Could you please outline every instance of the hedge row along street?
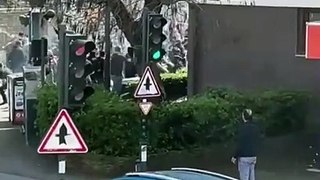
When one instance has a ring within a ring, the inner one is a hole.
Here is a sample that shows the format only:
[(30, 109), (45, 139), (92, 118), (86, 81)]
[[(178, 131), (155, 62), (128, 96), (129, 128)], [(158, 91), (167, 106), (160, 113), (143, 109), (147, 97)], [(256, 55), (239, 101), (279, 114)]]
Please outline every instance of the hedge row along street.
[[(150, 112), (149, 133), (149, 140), (151, 153), (165, 152), (173, 150), (180, 150), (188, 148), (208, 146), (213, 143), (231, 141), (236, 132), (236, 128), (240, 121), (241, 110), (245, 107), (250, 107), (255, 113), (255, 117), (263, 126), (267, 136), (278, 136), (303, 129), (306, 117), (307, 105), (309, 97), (308, 93), (291, 91), (279, 90), (255, 92), (241, 92), (230, 89), (211, 89), (204, 93), (188, 99), (188, 101), (177, 103), (173, 101), (167, 101), (156, 107)], [(103, 88), (97, 87), (96, 92), (88, 101), (85, 107), (80, 110), (73, 113), (74, 120), (76, 124), (92, 152), (114, 156), (135, 156), (139, 151), (137, 145), (139, 141), (139, 136), (134, 136), (140, 133), (140, 122), (142, 115), (140, 108), (133, 99), (122, 99), (114, 94), (105, 92)], [(42, 136), (52, 122), (56, 114), (57, 106), (56, 86), (48, 85), (38, 91), (38, 113), (37, 124), (40, 136)], [(182, 87), (186, 79), (174, 77), (172, 78), (164, 79), (164, 86), (176, 82), (172, 87)], [(173, 90), (171, 92), (177, 92)]]

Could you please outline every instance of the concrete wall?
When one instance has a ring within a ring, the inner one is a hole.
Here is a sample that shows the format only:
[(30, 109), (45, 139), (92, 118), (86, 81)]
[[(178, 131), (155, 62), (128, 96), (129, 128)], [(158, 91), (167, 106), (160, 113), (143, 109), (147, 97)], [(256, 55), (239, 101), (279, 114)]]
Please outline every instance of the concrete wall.
[(297, 90), (309, 90), (315, 93), (320, 93), (320, 62), (312, 62), (295, 56), (297, 33), (297, 8), (275, 7), (256, 7), (234, 6), (204, 5), (200, 5), (200, 8), (195, 6), (190, 6), (189, 42), (188, 47), (189, 73), (188, 89), (190, 94), (196, 93), (203, 90), (207, 87), (224, 86), (229, 86), (241, 89), (268, 89), (281, 88)]

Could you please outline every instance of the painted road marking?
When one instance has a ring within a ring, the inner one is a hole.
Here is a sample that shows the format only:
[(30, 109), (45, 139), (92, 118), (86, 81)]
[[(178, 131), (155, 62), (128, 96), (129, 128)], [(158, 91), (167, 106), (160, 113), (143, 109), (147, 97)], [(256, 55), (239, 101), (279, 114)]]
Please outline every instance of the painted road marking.
[(20, 130), (20, 128), (18, 127), (14, 127), (10, 128), (0, 128), (0, 131), (5, 131), (16, 130)]

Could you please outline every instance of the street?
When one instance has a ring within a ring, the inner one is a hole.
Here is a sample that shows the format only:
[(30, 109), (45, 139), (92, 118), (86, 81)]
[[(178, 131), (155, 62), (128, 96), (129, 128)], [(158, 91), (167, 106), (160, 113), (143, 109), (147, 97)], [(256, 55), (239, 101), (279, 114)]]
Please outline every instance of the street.
[[(0, 153), (0, 180), (45, 180), (55, 180), (60, 179), (63, 177), (58, 175), (57, 170), (57, 162), (54, 156), (48, 156), (38, 155), (35, 148), (33, 149), (25, 144), (24, 136), (20, 131), (20, 127), (13, 127), (8, 121), (8, 107), (5, 105), (0, 106), (0, 142), (1, 146)], [(72, 175), (65, 175), (62, 179), (75, 180), (87, 179), (90, 177), (84, 177), (84, 175), (78, 174), (74, 171)], [(90, 179), (94, 179), (91, 176)]]
[[(0, 150), (0, 179), (9, 180), (40, 180), (44, 179), (49, 180), (63, 179), (57, 174), (57, 162), (54, 156), (50, 156), (38, 155), (35, 149), (25, 145), (24, 137), (21, 133), (19, 127), (13, 127), (8, 121), (8, 109), (6, 105), (0, 107), (0, 143), (2, 148)], [(305, 153), (299, 144), (302, 140), (295, 137), (293, 142), (292, 138), (287, 139), (280, 139), (279, 141), (275, 141), (268, 147), (275, 147), (273, 148), (268, 148), (268, 152), (265, 152), (266, 156), (259, 159), (257, 170), (257, 178), (261, 180), (280, 180), (284, 179), (297, 180), (315, 180), (320, 178), (320, 174), (308, 172), (304, 171), (305, 163), (300, 160), (305, 159), (303, 153)], [(193, 154), (186, 159), (185, 156), (179, 156), (172, 154), (173, 156), (167, 154), (159, 159), (150, 158), (151, 169), (166, 169), (172, 167), (193, 167), (206, 169), (224, 173), (230, 175), (237, 176), (236, 168), (225, 158), (212, 156), (212, 154), (224, 154), (225, 149), (223, 149), (215, 148), (214, 152), (210, 152), (203, 154)], [(69, 180), (94, 179), (91, 174), (89, 178), (80, 173), (82, 169), (73, 169), (69, 172), (67, 168), (67, 175), (62, 178)], [(290, 152), (286, 149), (281, 148), (280, 142), (282, 144), (284, 140), (288, 143), (288, 147), (292, 147), (292, 151)], [(172, 164), (172, 159), (176, 160)], [(272, 155), (276, 154), (276, 156), (271, 157)], [(126, 171), (125, 168), (121, 171)]]

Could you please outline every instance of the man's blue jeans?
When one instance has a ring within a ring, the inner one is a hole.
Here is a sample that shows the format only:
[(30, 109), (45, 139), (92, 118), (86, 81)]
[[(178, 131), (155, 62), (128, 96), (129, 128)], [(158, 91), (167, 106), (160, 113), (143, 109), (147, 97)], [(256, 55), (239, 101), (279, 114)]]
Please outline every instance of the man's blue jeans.
[(238, 160), (238, 167), (240, 178), (240, 180), (255, 180), (255, 171), (256, 157), (240, 157)]
[(116, 92), (119, 96), (121, 94), (122, 90), (122, 78), (123, 80), (122, 76), (117, 76), (111, 75), (111, 79), (113, 84), (112, 85), (112, 92)]

